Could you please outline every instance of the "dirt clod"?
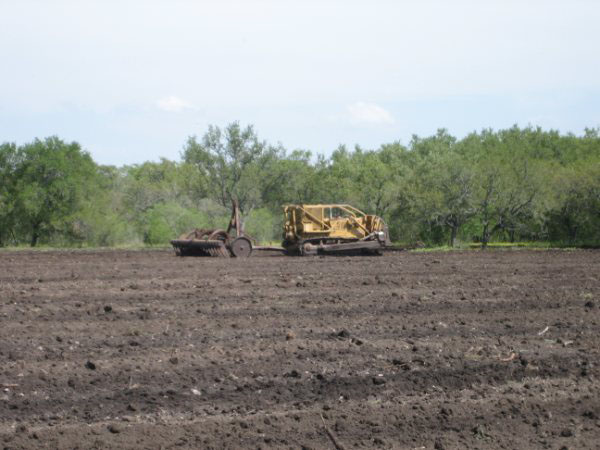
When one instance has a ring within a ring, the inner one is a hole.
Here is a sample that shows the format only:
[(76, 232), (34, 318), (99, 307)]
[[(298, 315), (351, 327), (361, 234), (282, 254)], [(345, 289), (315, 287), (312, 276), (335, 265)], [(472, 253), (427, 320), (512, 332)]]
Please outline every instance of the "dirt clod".
[(383, 377), (373, 377), (372, 380), (373, 384), (377, 386), (383, 385), (387, 382), (386, 381)]
[(120, 426), (116, 424), (109, 424), (107, 427), (107, 428), (110, 433), (117, 434), (121, 432), (122, 430), (121, 426)]
[(443, 444), (443, 443), (440, 439), (436, 439), (434, 445), (434, 449), (437, 450), (445, 450), (446, 448)]
[(348, 330), (344, 329), (341, 329), (337, 334), (338, 337), (341, 338), (348, 338), (350, 337), (350, 333)]

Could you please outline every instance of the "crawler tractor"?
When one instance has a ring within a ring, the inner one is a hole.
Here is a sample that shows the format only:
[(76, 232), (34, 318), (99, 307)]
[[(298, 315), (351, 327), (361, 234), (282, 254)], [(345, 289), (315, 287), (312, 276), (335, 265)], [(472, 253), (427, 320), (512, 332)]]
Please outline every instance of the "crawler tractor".
[(368, 215), (350, 205), (342, 204), (317, 205), (288, 205), (284, 207), (285, 222), (283, 247), (288, 254), (313, 255), (320, 253), (379, 253), (382, 248), (391, 243), (389, 237), (387, 227), (380, 217), (373, 215)]
[(243, 230), (237, 202), (233, 201), (231, 219), (227, 230), (211, 229), (195, 229), (171, 241), (178, 256), (194, 256), (247, 257), (255, 250), (263, 250), (280, 251), (286, 254), (306, 256), (320, 254), (377, 254), (391, 244), (386, 224), (380, 217), (366, 214), (350, 205), (340, 204), (288, 205), (284, 206), (284, 231), (282, 247), (266, 247), (254, 246), (252, 240)]

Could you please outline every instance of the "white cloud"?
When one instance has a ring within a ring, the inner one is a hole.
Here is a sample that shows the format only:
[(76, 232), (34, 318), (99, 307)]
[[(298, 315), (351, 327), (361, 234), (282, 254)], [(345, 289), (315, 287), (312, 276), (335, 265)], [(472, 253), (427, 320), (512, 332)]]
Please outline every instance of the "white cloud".
[(181, 112), (188, 109), (196, 109), (193, 105), (186, 101), (178, 97), (174, 96), (169, 96), (164, 98), (160, 99), (156, 102), (157, 107), (164, 111), (171, 112)]
[(355, 123), (374, 124), (389, 124), (394, 123), (394, 119), (388, 111), (381, 107), (375, 104), (371, 104), (363, 102), (357, 102), (348, 106), (347, 109), (351, 121)]

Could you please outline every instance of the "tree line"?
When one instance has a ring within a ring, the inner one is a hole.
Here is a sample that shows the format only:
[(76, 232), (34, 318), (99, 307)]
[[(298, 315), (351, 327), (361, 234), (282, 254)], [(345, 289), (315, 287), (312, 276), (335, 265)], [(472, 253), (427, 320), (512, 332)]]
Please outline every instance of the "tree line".
[(0, 246), (28, 245), (81, 246), (111, 246), (127, 244), (163, 245), (187, 229), (223, 227), (227, 224), (232, 197), (238, 199), (247, 232), (261, 242), (280, 240), (283, 203), (348, 203), (368, 213), (380, 215), (386, 220), (393, 240), (406, 244), (418, 242), (433, 245), (479, 242), (484, 246), (491, 242), (539, 241), (577, 245), (597, 245), (600, 240), (600, 129), (587, 129), (581, 136), (533, 127), (485, 130), (457, 139), (442, 128), (430, 137), (414, 136), (407, 145), (395, 141), (373, 149), (337, 147), (329, 157), (303, 150), (290, 151), (260, 139), (252, 126), (243, 127), (237, 121), (223, 128), (210, 126), (202, 137), (189, 136), (179, 161), (167, 160), (119, 167), (96, 164), (80, 144), (51, 137), (18, 146), (8, 142), (0, 145)]

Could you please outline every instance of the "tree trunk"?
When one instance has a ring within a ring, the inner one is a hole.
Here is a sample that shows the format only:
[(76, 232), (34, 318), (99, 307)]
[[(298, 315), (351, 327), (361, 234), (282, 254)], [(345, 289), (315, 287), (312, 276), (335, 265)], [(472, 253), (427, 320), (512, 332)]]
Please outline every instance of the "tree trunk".
[(37, 244), (39, 237), (39, 231), (36, 226), (33, 231), (32, 233), (30, 245), (31, 247), (35, 247)]
[(576, 239), (578, 228), (576, 223), (575, 225), (568, 214), (564, 218), (564, 222), (567, 233), (568, 242), (570, 243), (574, 243)]
[(456, 236), (457, 236), (458, 228), (457, 226), (452, 226), (451, 228), (450, 243), (450, 247), (453, 248), (455, 244)]
[(490, 236), (489, 229), (489, 225), (486, 221), (483, 226), (481, 242), (482, 244), (482, 250), (486, 250), (489, 240)]
[(571, 243), (575, 243), (577, 238), (578, 227), (577, 225), (573, 225), (569, 227), (569, 238)]

